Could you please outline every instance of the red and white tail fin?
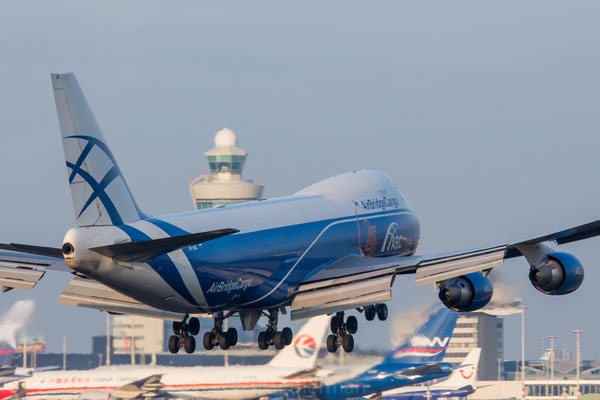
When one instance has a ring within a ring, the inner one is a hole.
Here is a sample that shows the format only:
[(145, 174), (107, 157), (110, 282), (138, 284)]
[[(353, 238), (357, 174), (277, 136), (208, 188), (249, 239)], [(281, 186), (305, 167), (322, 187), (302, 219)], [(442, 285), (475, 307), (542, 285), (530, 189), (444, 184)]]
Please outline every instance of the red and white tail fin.
[(456, 367), (454, 371), (446, 381), (440, 382), (440, 386), (456, 388), (457, 389), (467, 386), (473, 386), (476, 379), (477, 371), (481, 350), (480, 348), (473, 348), (468, 354), (463, 361), (460, 366)]
[(300, 330), (294, 337), (291, 344), (280, 351), (267, 365), (279, 368), (294, 368), (299, 371), (313, 369), (321, 346), (324, 341), (324, 337), (329, 323), (329, 317), (323, 315), (311, 318), (304, 324)]

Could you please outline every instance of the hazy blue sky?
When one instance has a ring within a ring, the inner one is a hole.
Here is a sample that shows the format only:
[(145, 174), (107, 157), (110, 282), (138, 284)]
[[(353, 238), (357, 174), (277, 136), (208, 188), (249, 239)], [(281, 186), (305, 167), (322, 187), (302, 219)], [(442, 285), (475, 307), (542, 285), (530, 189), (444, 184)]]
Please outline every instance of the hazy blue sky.
[[(377, 168), (390, 174), (421, 218), (422, 238), (420, 253), (455, 250), (534, 236), (600, 218), (599, 153), (600, 2), (592, 1), (412, 1), (219, 2), (105, 1), (0, 1), (0, 131), (3, 139), (0, 156), (0, 240), (59, 246), (64, 233), (74, 222), (49, 74), (74, 70), (141, 208), (153, 215), (192, 209), (188, 181), (208, 170), (203, 152), (211, 147), (214, 133), (225, 126), (234, 130), (249, 155), (244, 175), (265, 184), (266, 197), (288, 194), (325, 177), (352, 170)], [(597, 317), (597, 288), (600, 281), (599, 238), (563, 247), (575, 253), (586, 266), (586, 279), (580, 290), (568, 296), (553, 298), (537, 293), (528, 282), (526, 261), (511, 261), (496, 271), (527, 304), (527, 356), (538, 356), (540, 336), (557, 335), (557, 345), (574, 346), (573, 329), (583, 329), (584, 358), (600, 358), (600, 323)], [(59, 351), (64, 333), (72, 350), (90, 351), (92, 334), (104, 333), (103, 313), (54, 304), (70, 277), (48, 275), (34, 291), (2, 293), (0, 313), (18, 299), (33, 297), (37, 306), (31, 329), (46, 333), (50, 350)], [(390, 310), (394, 314), (437, 296), (432, 286), (416, 289), (411, 278), (397, 279)], [(363, 325), (356, 344), (369, 347), (385, 345), (392, 324)], [(506, 323), (506, 357), (515, 358), (520, 355), (519, 317), (509, 317)]]

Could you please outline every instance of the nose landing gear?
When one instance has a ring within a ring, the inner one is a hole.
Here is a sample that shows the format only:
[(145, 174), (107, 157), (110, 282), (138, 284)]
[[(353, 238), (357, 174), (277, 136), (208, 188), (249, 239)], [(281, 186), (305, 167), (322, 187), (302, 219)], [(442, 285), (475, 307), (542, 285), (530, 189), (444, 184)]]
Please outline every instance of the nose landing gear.
[(199, 333), (200, 326), (198, 318), (194, 317), (190, 318), (188, 322), (186, 317), (182, 322), (174, 321), (173, 324), (173, 331), (174, 335), (170, 336), (168, 343), (168, 348), (171, 353), (176, 354), (182, 346), (189, 355), (195, 351), (196, 343), (194, 336)]

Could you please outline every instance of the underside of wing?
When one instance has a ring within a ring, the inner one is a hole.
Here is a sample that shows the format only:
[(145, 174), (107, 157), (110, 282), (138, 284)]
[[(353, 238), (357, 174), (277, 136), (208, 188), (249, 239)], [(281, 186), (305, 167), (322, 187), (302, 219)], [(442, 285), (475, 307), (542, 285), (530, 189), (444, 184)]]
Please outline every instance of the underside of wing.
[(166, 311), (155, 308), (144, 304), (126, 296), (93, 280), (87, 278), (75, 277), (69, 284), (59, 298), (58, 303), (63, 304), (94, 309), (108, 312), (116, 314), (125, 314), (143, 316), (175, 321), (180, 321), (184, 319), (185, 314)]
[(51, 257), (34, 254), (27, 254), (14, 251), (0, 250), (0, 284), (3, 288), (3, 292), (15, 288), (29, 290), (33, 288), (44, 275), (47, 270), (71, 271), (62, 258)]

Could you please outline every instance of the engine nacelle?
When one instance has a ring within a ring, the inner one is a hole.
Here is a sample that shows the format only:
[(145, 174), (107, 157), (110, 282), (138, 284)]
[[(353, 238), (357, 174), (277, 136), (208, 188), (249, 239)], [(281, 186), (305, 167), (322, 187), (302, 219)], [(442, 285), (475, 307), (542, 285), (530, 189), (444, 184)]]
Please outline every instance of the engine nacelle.
[(440, 282), (439, 298), (446, 307), (456, 311), (474, 311), (483, 307), (489, 303), (493, 293), (493, 285), (491, 281), (488, 277), (484, 277), (481, 271), (476, 272), (450, 279)]
[(529, 278), (533, 286), (538, 290), (543, 293), (551, 295), (561, 295), (570, 293), (577, 289), (583, 281), (584, 277), (584, 270), (582, 264), (576, 257), (571, 254), (563, 252), (552, 252), (542, 262), (535, 267), (530, 269)]

